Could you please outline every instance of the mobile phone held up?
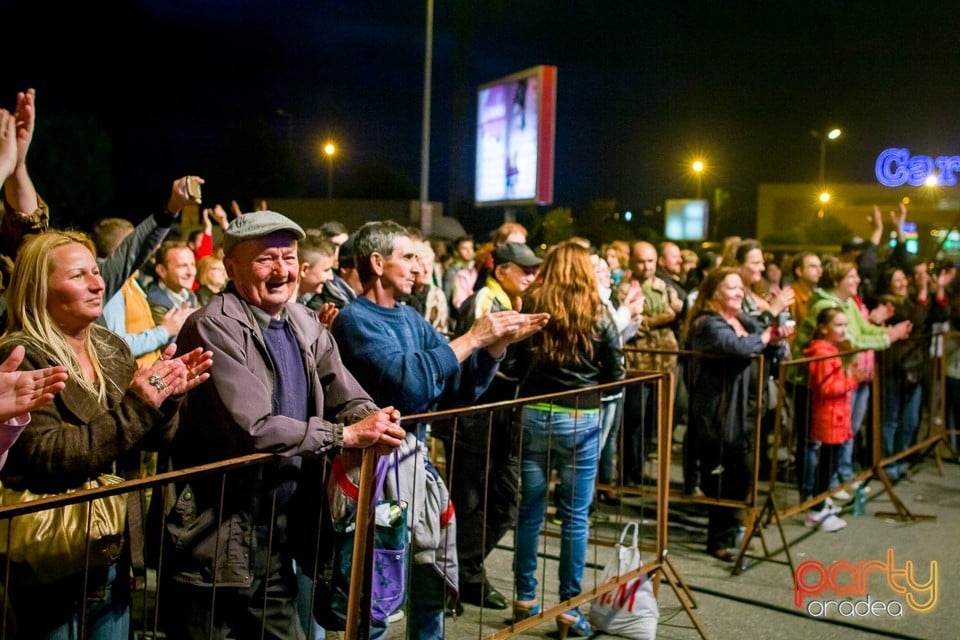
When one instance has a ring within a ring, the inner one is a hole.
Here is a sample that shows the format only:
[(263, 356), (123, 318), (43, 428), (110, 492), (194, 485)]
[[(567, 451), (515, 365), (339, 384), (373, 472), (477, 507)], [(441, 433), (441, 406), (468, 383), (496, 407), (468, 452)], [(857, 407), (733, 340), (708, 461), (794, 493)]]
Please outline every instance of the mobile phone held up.
[(198, 203), (200, 203), (202, 199), (201, 192), (201, 183), (195, 178), (191, 177), (187, 177), (187, 191), (190, 198)]

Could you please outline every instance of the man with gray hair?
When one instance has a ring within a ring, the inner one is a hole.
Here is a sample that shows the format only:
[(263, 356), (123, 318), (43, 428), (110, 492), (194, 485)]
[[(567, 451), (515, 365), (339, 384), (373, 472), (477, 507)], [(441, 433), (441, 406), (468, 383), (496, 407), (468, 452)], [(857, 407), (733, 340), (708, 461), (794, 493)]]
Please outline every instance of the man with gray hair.
[(222, 497), (220, 481), (199, 481), (177, 487), (179, 496), (167, 520), (169, 566), (163, 567), (170, 580), (165, 592), (172, 615), (167, 617), (167, 637), (184, 639), (214, 637), (304, 639), (294, 566), (294, 552), (302, 548), (328, 549), (316, 530), (319, 515), (310, 499), (322, 493), (325, 458), (344, 449), (376, 446), (384, 453), (400, 445), (405, 434), (393, 407), (378, 408), (341, 362), (336, 343), (311, 310), (294, 300), (298, 279), (298, 242), (306, 237), (300, 226), (282, 214), (266, 210), (241, 215), (230, 223), (224, 238), (224, 264), (230, 279), (226, 290), (188, 318), (178, 338), (181, 353), (203, 344), (218, 360), (203, 393), (189, 393), (174, 443), (173, 458), (178, 467), (185, 468), (258, 452), (277, 454), (267, 465), (232, 472)]
[[(532, 335), (546, 324), (549, 314), (523, 314), (511, 310), (481, 315), (463, 335), (451, 341), (429, 324), (427, 320), (404, 302), (410, 297), (420, 266), (409, 231), (392, 220), (367, 223), (356, 232), (354, 248), (356, 265), (364, 289), (361, 295), (342, 310), (332, 329), (345, 364), (378, 403), (390, 404), (405, 413), (420, 414), (440, 407), (461, 406), (474, 402), (489, 385), (509, 345)], [(447, 529), (437, 547), (428, 548), (415, 526), (411, 551), (416, 563), (411, 568), (408, 629), (413, 637), (428, 640), (443, 638), (443, 610), (447, 595), (456, 600), (458, 586), (455, 541), (455, 521), (443, 481), (424, 454), (422, 464), (431, 478), (431, 486), (439, 487), (442, 517), (440, 522), (427, 524)], [(413, 487), (403, 486), (400, 498), (407, 501), (414, 514), (424, 512), (422, 491), (417, 495), (403, 494)], [(414, 433), (408, 439), (424, 440), (425, 424), (407, 423), (403, 426)], [(371, 637), (382, 637), (385, 629), (377, 627)], [(426, 452), (420, 443), (414, 451)]]

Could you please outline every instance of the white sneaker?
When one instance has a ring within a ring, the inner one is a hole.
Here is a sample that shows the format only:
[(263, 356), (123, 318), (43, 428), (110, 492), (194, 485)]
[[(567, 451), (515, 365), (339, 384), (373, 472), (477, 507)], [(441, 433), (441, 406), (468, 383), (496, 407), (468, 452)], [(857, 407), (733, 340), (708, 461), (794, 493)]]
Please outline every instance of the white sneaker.
[(833, 532), (843, 528), (847, 525), (846, 521), (831, 513), (826, 506), (820, 511), (812, 511), (808, 512), (805, 523), (805, 527), (819, 529), (826, 532)]
[(830, 497), (829, 497), (824, 500), (824, 505), (823, 509), (831, 515), (835, 515), (841, 512), (841, 508), (836, 505)]
[(820, 523), (819, 530), (826, 532), (835, 532), (847, 526), (847, 522), (838, 516), (831, 514)]
[(845, 502), (850, 500), (852, 496), (844, 489), (840, 489), (840, 490), (832, 494), (832, 498), (833, 498), (842, 502)]
[(855, 481), (852, 485), (853, 490), (855, 491), (862, 486), (862, 492), (866, 494), (870, 493), (872, 489), (871, 486), (860, 481)]
[(387, 619), (387, 622), (390, 623), (396, 622), (404, 619), (405, 615), (404, 611), (401, 607), (390, 614)]

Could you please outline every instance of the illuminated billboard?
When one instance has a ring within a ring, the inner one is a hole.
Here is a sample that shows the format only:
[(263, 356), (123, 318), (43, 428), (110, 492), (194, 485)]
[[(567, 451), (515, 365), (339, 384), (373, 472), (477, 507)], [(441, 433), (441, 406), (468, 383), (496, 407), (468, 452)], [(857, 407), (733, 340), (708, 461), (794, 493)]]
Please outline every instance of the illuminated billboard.
[(552, 204), (553, 198), (555, 112), (557, 70), (555, 66), (540, 65), (482, 85), (478, 91), (476, 172), (475, 179), (475, 205), (482, 206), (513, 204)]
[(668, 199), (665, 203), (665, 236), (671, 240), (703, 240), (707, 238), (709, 203), (706, 199)]

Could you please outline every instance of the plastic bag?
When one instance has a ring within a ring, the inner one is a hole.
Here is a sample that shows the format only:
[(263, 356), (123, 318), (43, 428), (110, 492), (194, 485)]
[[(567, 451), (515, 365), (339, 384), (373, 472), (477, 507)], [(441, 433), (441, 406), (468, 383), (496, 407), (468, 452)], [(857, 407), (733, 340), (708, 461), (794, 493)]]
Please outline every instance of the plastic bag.
[[(603, 595), (591, 604), (590, 621), (595, 630), (637, 640), (655, 640), (659, 618), (659, 608), (649, 576), (642, 574)], [(638, 568), (641, 564), (638, 537), (639, 524), (634, 521), (625, 525), (606, 565), (600, 583), (605, 584)], [(628, 534), (632, 534), (628, 543), (624, 543)]]

